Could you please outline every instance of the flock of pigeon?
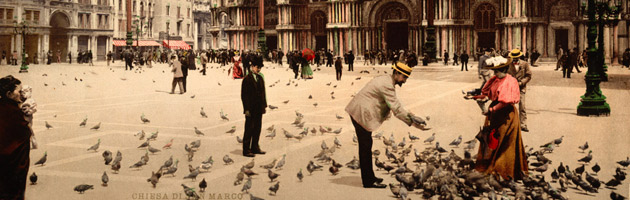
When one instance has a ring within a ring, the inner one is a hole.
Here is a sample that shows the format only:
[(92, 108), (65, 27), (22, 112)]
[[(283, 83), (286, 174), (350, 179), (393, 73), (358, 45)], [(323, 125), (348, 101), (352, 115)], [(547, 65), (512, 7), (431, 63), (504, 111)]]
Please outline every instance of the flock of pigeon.
[[(565, 192), (572, 189), (583, 195), (600, 192), (605, 188), (610, 190), (610, 198), (614, 200), (628, 199), (614, 191), (626, 178), (626, 170), (630, 162), (630, 158), (618, 161), (613, 177), (600, 180), (597, 174), (601, 169), (597, 162), (593, 163), (594, 159), (587, 143), (578, 147), (584, 153), (589, 152), (583, 158), (579, 158), (580, 165), (574, 169), (562, 163), (554, 164), (545, 155), (553, 153), (563, 141), (563, 137), (554, 140), (542, 145), (537, 149), (530, 147), (526, 153), (530, 167), (529, 174), (525, 174), (522, 181), (507, 180), (497, 177), (476, 172), (474, 168), (476, 156), (471, 154), (477, 147), (477, 139), (463, 141), (461, 134), (446, 146), (442, 146), (437, 142), (435, 133), (420, 142), (421, 138), (410, 133), (398, 140), (391, 134), (387, 139), (382, 131), (372, 135), (377, 140), (381, 140), (384, 146), (375, 145), (373, 154), (376, 170), (395, 178), (396, 182), (388, 184), (393, 197), (406, 200), (412, 192), (426, 198), (457, 199), (569, 199)], [(307, 174), (311, 175), (323, 174), (324, 169), (328, 167), (328, 174), (335, 176), (345, 170), (360, 170), (359, 160), (355, 157), (344, 164), (333, 158), (337, 150), (342, 148), (342, 143), (336, 136), (330, 146), (322, 139), (321, 150), (303, 165), (306, 172), (301, 167), (295, 177), (301, 183)], [(263, 199), (248, 192), (254, 186), (252, 177), (266, 173), (270, 183), (268, 195), (276, 195), (281, 187), (278, 179), (286, 162), (286, 154), (270, 162), (257, 167), (254, 160), (242, 166), (235, 175), (234, 187), (241, 186), (241, 192), (248, 193), (251, 199)], [(280, 130), (286, 139), (300, 141), (307, 137), (328, 134), (340, 135), (342, 128), (335, 129), (323, 126), (315, 127), (305, 127), (305, 115), (295, 110), (296, 118), (291, 125), (303, 130), (296, 135), (282, 128), (278, 129), (273, 125), (267, 128), (265, 137), (272, 141), (275, 137)], [(173, 142), (173, 138), (159, 149), (150, 144), (158, 139), (159, 130), (148, 135), (142, 130), (133, 135), (143, 142), (137, 148), (145, 150), (145, 154), (136, 162), (127, 168), (141, 172), (150, 160), (150, 155), (171, 149)], [(178, 167), (179, 161), (171, 156), (157, 169), (152, 171), (147, 181), (154, 189), (163, 176), (175, 177)], [(215, 164), (211, 154), (198, 166), (188, 165), (188, 173), (182, 178), (197, 182), (198, 175), (209, 172)], [(115, 155), (110, 150), (103, 150), (104, 165), (110, 165), (112, 174), (117, 174), (121, 170), (122, 154), (119, 150)], [(183, 145), (189, 164), (193, 161), (195, 155), (201, 145), (201, 139)], [(202, 199), (195, 187), (181, 184), (186, 197), (190, 199)], [(86, 184), (75, 185), (74, 190), (81, 194), (90, 189), (95, 189), (94, 185)], [(101, 175), (101, 187), (107, 187), (110, 180), (107, 170)], [(224, 155), (222, 159), (224, 166), (230, 167), (236, 162), (228, 155)], [(204, 177), (198, 184), (199, 192), (204, 192), (208, 185)], [(98, 152), (101, 142), (99, 138), (87, 151)], [(45, 165), (48, 155), (46, 151), (42, 157), (34, 165)], [(206, 136), (202, 131), (194, 126), (194, 134), (200, 137)], [(37, 184), (37, 176), (34, 171), (29, 178), (32, 184)], [(228, 115), (221, 111), (219, 115), (221, 121), (229, 121)], [(143, 113), (140, 117), (141, 123), (152, 123)], [(209, 118), (202, 106), (199, 117)], [(454, 152), (463, 145), (463, 157)], [(225, 133), (236, 134), (236, 127), (234, 126)], [(78, 126), (85, 127), (87, 123), (87, 116)], [(98, 130), (102, 127), (100, 122), (90, 129)], [(48, 130), (54, 127), (46, 121), (45, 125)], [(268, 105), (271, 110), (279, 109), (278, 106)], [(243, 143), (242, 138), (235, 136), (238, 143)], [(345, 118), (336, 114), (336, 120), (341, 120)], [(290, 80), (287, 86), (298, 84)], [(330, 92), (331, 99), (335, 99), (334, 92)], [(268, 87), (273, 87), (280, 81), (276, 81)], [(288, 104), (290, 100), (285, 100), (282, 104)], [(355, 135), (352, 142), (358, 142)], [(314, 108), (319, 104), (313, 103)], [(308, 99), (314, 98), (310, 94)], [(424, 149), (418, 148), (425, 145)], [(352, 151), (357, 151), (353, 146)]]

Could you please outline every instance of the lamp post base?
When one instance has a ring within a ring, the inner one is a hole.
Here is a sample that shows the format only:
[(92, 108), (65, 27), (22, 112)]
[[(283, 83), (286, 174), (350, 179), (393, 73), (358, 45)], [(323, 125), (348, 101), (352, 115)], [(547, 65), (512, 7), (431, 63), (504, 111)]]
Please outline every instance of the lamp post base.
[(601, 115), (609, 116), (610, 114), (610, 108), (609, 104), (605, 102), (592, 105), (593, 102), (589, 102), (581, 101), (577, 108), (577, 114), (581, 116), (603, 116)]
[(20, 73), (28, 73), (28, 68), (27, 67), (25, 68), (20, 68), (19, 74)]

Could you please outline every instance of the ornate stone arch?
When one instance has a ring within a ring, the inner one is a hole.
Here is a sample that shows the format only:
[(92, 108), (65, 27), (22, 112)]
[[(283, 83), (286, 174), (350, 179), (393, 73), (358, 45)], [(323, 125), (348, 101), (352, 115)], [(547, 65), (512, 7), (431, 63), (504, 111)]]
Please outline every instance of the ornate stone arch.
[(415, 10), (414, 4), (406, 0), (402, 1), (398, 0), (382, 0), (377, 2), (369, 9), (368, 18), (368, 26), (378, 26), (382, 24), (382, 20), (378, 20), (384, 17), (387, 13), (385, 12), (391, 9), (403, 11), (405, 13), (398, 16), (401, 18), (406, 18), (410, 24), (415, 24), (419, 23), (419, 15), (411, 11)]
[[(48, 25), (52, 27), (54, 25), (66, 25), (64, 26), (59, 26), (62, 28), (68, 28), (73, 27), (72, 22), (71, 14), (64, 10), (54, 10), (53, 12), (52, 10), (50, 17), (48, 21), (49, 24)], [(60, 14), (61, 18), (55, 18), (55, 20), (59, 20), (62, 19), (61, 21), (57, 21), (53, 22), (53, 17), (59, 16)], [(65, 21), (63, 20), (64, 18), (65, 20)]]

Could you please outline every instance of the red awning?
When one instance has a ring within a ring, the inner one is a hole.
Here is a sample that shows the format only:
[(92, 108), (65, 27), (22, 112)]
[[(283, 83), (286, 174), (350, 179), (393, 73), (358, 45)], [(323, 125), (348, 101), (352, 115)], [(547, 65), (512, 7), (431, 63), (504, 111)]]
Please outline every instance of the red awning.
[[(155, 41), (151, 40), (142, 40), (140, 41), (139, 42), (139, 46), (160, 46), (160, 44)], [(126, 41), (124, 40), (113, 40), (114, 47), (115, 46), (126, 46)], [(132, 46), (137, 46), (138, 42), (135, 40), (133, 40), (133, 42)]]
[(190, 45), (189, 45), (183, 41), (179, 40), (173, 40), (167, 41), (169, 40), (163, 40), (163, 46), (164, 46), (171, 49), (181, 49), (186, 50), (191, 49)]

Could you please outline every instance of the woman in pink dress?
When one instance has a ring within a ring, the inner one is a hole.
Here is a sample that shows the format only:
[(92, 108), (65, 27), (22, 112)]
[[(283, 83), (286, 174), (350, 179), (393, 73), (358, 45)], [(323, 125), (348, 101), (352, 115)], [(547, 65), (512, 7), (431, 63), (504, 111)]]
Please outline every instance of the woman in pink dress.
[(243, 74), (242, 69), (240, 66), (241, 61), (242, 61), (241, 57), (240, 57), (238, 52), (235, 52), (235, 56), (233, 58), (232, 56), (232, 61), (234, 64), (232, 71), (233, 80), (234, 79), (239, 79), (243, 78)]

